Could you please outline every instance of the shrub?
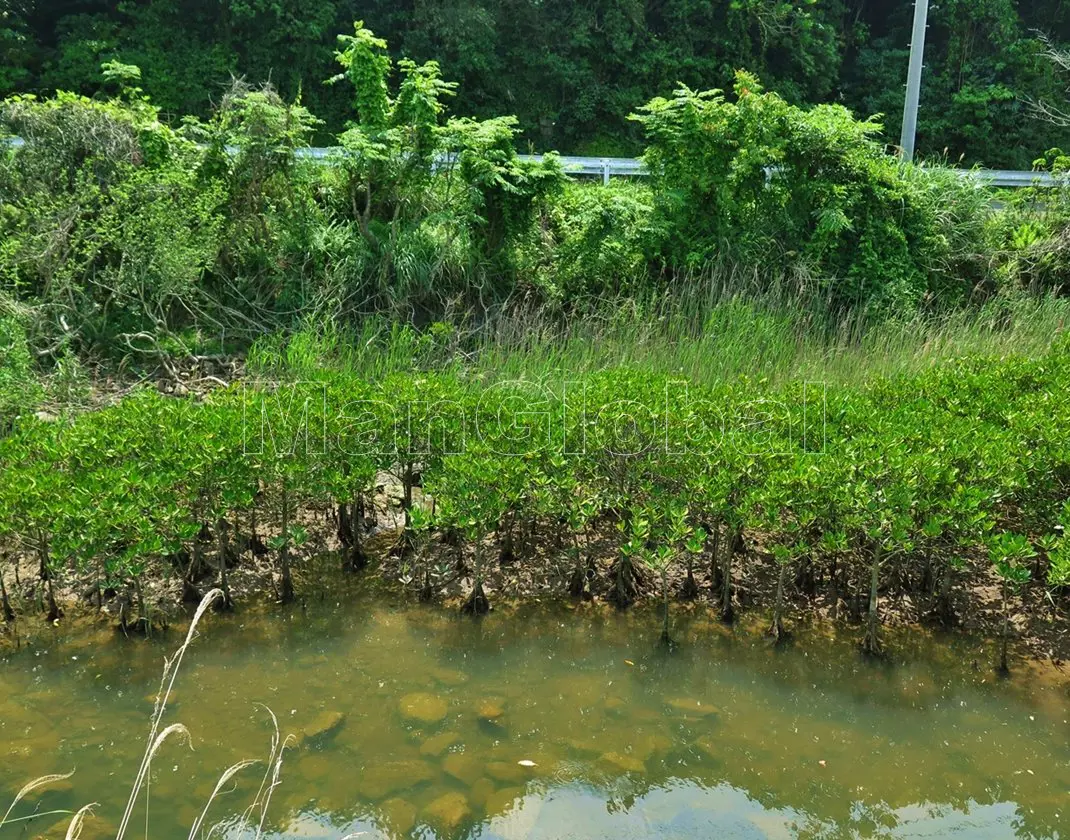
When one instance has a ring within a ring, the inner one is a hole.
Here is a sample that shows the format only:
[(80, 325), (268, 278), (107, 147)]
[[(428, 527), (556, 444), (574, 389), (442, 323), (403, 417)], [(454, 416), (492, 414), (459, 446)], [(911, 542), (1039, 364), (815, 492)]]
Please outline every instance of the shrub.
[(890, 158), (875, 139), (882, 127), (874, 119), (858, 120), (840, 105), (823, 105), (807, 110), (789, 104), (776, 94), (764, 92), (755, 76), (738, 72), (731, 101), (719, 90), (695, 91), (682, 86), (671, 99), (655, 98), (632, 117), (645, 128), (650, 143), (644, 158), (653, 175), (659, 213), (668, 228), (661, 252), (676, 267), (699, 267), (726, 258), (781, 273), (791, 262), (801, 267), (798, 276), (811, 277), (836, 307), (906, 308), (939, 291), (956, 300), (969, 288), (951, 281), (941, 261), (948, 247), (932, 183)]

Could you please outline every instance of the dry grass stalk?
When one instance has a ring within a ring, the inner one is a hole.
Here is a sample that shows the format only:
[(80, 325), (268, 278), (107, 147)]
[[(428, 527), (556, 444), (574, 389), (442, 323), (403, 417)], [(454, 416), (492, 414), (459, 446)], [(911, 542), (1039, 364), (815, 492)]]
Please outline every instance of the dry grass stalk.
[(165, 661), (160, 690), (157, 696), (147, 746), (126, 807), (117, 835), (115, 840), (122, 840), (131, 818), (137, 798), (147, 778), (153, 755), (169, 734), (177, 731), (178, 726), (189, 737), (189, 732), (179, 725), (170, 726), (162, 733), (158, 735), (160, 724), (171, 692), (185, 653), (195, 637), (197, 625), (210, 606), (224, 594), (218, 589), (213, 589), (204, 596), (197, 609), (192, 620), (184, 642), (170, 659)]
[(16, 795), (2, 818), (0, 818), (0, 827), (2, 827), (7, 823), (11, 813), (17, 804), (28, 795), (34, 791), (47, 786), (56, 782), (68, 779), (73, 775), (74, 771), (66, 774), (54, 774), (42, 776), (35, 779), (23, 786)]

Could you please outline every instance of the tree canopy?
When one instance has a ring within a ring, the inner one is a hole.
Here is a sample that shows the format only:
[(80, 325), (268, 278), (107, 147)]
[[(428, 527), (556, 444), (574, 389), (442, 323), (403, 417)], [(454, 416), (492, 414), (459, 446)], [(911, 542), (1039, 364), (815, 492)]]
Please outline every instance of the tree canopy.
[[(897, 141), (910, 37), (911, 4), (886, 0), (409, 0), (210, 0), (152, 0), (112, 3), (95, 0), (11, 0), (0, 14), (0, 97), (14, 92), (50, 93), (58, 88), (91, 95), (100, 88), (99, 64), (113, 59), (141, 67), (143, 89), (168, 114), (208, 114), (235, 74), (255, 83), (270, 81), (286, 99), (300, 95), (307, 108), (325, 119), (324, 132), (338, 132), (352, 113), (351, 93), (321, 83), (337, 71), (335, 34), (360, 19), (391, 45), (394, 59), (439, 60), (443, 77), (459, 82), (456, 111), (482, 117), (514, 112), (525, 140), (540, 151), (553, 148), (570, 153), (633, 154), (642, 147), (641, 131), (626, 118), (637, 104), (682, 83), (695, 89), (727, 88), (739, 68), (754, 72), (791, 104), (841, 103), (863, 116), (884, 113), (885, 142)], [(1070, 130), (1045, 123), (1032, 115), (1030, 101), (1061, 98), (1064, 86), (1046, 56), (1042, 35), (1063, 46), (1070, 40), (1070, 9), (1056, 0), (944, 0), (931, 9), (918, 146), (924, 156), (1026, 169), (1041, 150), (1068, 144)]]

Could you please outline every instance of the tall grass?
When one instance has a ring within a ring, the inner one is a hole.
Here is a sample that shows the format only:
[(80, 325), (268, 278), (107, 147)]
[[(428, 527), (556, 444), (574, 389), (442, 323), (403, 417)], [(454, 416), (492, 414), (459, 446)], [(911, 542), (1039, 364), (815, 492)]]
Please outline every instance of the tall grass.
[(658, 374), (671, 374), (706, 386), (742, 376), (768, 380), (771, 385), (799, 379), (854, 385), (874, 378), (913, 373), (956, 357), (1035, 356), (1044, 353), (1070, 320), (1070, 300), (1054, 297), (1002, 296), (975, 307), (890, 317), (861, 312), (836, 313), (793, 287), (762, 288), (716, 278), (694, 278), (689, 285), (657, 295), (595, 302), (574, 313), (554, 312), (541, 305), (504, 307), (479, 319), (457, 318), (421, 329), (371, 318), (350, 332), (334, 326), (312, 327), (288, 337), (276, 335), (255, 345), (247, 360), (253, 376), (315, 378), (336, 370), (352, 371), (370, 380), (403, 371), (456, 368), (490, 379), (549, 379), (574, 377), (605, 369), (627, 367)]

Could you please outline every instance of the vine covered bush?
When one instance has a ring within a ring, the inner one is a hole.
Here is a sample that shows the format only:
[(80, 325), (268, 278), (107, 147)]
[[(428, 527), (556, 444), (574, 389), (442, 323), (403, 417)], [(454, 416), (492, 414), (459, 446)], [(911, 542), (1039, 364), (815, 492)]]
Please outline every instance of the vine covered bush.
[(946, 303), (963, 299), (971, 289), (965, 279), (951, 272), (950, 229), (941, 216), (945, 205), (964, 206), (966, 217), (954, 219), (961, 241), (979, 228), (986, 212), (975, 187), (940, 178), (939, 189), (887, 154), (876, 138), (882, 127), (874, 120), (858, 120), (842, 105), (820, 105), (808, 110), (788, 103), (777, 94), (764, 91), (756, 77), (740, 71), (736, 77), (731, 99), (719, 90), (697, 91), (681, 87), (672, 98), (655, 98), (632, 117), (642, 125), (650, 143), (644, 158), (654, 177), (659, 211), (669, 232), (663, 244), (664, 257), (670, 264), (697, 267), (722, 260), (788, 271), (801, 287), (814, 286), (838, 308), (865, 306), (906, 309), (937, 295)]

